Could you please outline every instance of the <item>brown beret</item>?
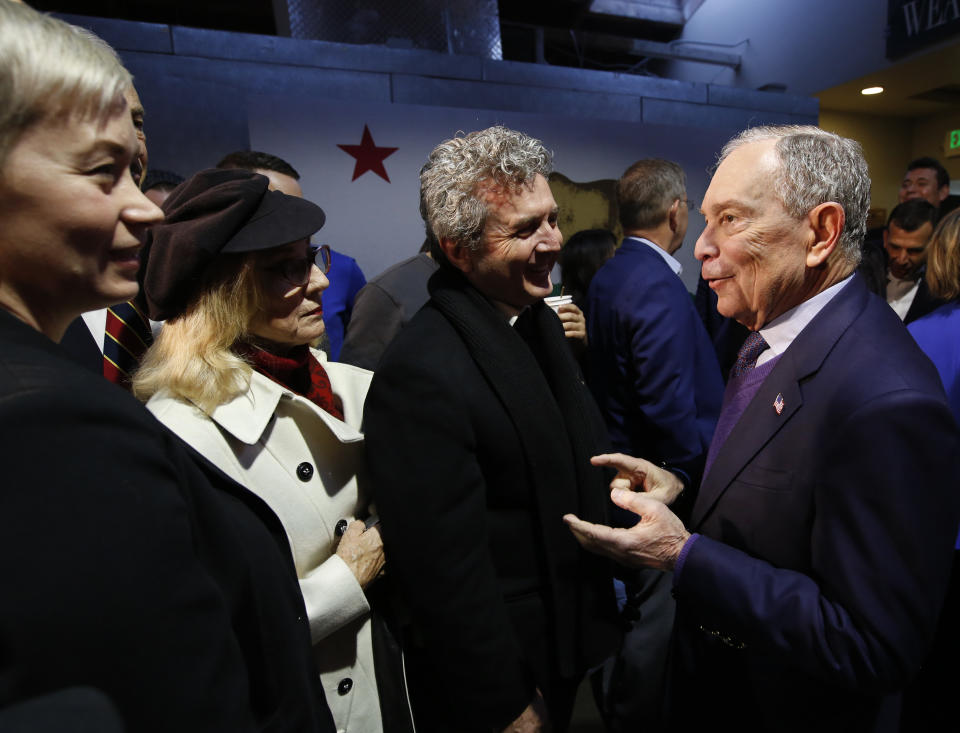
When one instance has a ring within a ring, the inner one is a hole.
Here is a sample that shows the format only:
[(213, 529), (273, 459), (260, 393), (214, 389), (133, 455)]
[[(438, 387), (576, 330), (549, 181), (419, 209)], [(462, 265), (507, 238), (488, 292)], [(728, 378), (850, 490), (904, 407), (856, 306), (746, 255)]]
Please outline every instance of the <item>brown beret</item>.
[(200, 172), (177, 187), (163, 204), (166, 219), (149, 229), (141, 256), (142, 290), (151, 319), (166, 320), (182, 314), (200, 286), (207, 267), (222, 253), (238, 253), (270, 249), (309, 237), (323, 226), (326, 217), (321, 208), (309, 201), (268, 189), (269, 181), (265, 176), (241, 169), (208, 169)]

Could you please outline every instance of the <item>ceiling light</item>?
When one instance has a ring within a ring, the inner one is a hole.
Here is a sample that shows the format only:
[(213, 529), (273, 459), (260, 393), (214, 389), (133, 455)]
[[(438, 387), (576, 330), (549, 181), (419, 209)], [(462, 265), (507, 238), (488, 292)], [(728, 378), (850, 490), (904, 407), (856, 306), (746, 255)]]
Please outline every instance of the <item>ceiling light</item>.
[(873, 87), (868, 87), (861, 90), (861, 95), (874, 95), (882, 93), (885, 89), (881, 86), (871, 86)]

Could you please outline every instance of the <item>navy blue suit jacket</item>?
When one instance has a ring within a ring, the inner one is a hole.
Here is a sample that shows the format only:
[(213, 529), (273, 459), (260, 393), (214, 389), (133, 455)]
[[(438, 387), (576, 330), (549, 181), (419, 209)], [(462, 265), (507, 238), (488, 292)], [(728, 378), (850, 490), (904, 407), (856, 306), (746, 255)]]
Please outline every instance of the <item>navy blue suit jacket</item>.
[(589, 346), (588, 378), (594, 396), (603, 412), (614, 449), (651, 460), (684, 466), (703, 457), (707, 452), (720, 410), (724, 386), (715, 353), (686, 287), (661, 256), (643, 242), (628, 238), (595, 275), (590, 285), (586, 306)]
[(816, 731), (880, 731), (896, 724), (899, 691), (917, 672), (930, 644), (948, 579), (960, 504), (960, 438), (936, 373), (889, 306), (855, 278), (824, 307), (781, 356), (725, 442), (701, 486), (689, 525), (699, 533), (675, 575), (678, 617), (674, 710), (681, 712), (677, 730), (735, 722), (739, 730)]

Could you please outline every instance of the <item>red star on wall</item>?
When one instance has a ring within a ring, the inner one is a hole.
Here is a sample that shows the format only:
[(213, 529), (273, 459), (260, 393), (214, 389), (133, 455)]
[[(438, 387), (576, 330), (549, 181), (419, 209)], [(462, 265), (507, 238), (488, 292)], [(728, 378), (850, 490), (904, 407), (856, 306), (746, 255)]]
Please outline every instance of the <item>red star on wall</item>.
[(367, 126), (365, 125), (360, 145), (337, 144), (337, 146), (356, 159), (352, 181), (368, 171), (372, 171), (386, 181), (390, 181), (383, 163), (384, 159), (394, 153), (399, 148), (393, 147), (377, 147)]

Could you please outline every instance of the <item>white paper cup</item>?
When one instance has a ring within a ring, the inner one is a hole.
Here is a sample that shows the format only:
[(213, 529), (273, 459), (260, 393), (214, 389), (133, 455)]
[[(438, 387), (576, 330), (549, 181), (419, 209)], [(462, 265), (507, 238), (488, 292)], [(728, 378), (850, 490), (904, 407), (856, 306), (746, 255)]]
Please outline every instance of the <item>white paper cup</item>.
[(558, 296), (552, 296), (544, 298), (545, 303), (549, 306), (556, 312), (561, 305), (569, 304), (572, 303), (572, 295), (560, 295)]

